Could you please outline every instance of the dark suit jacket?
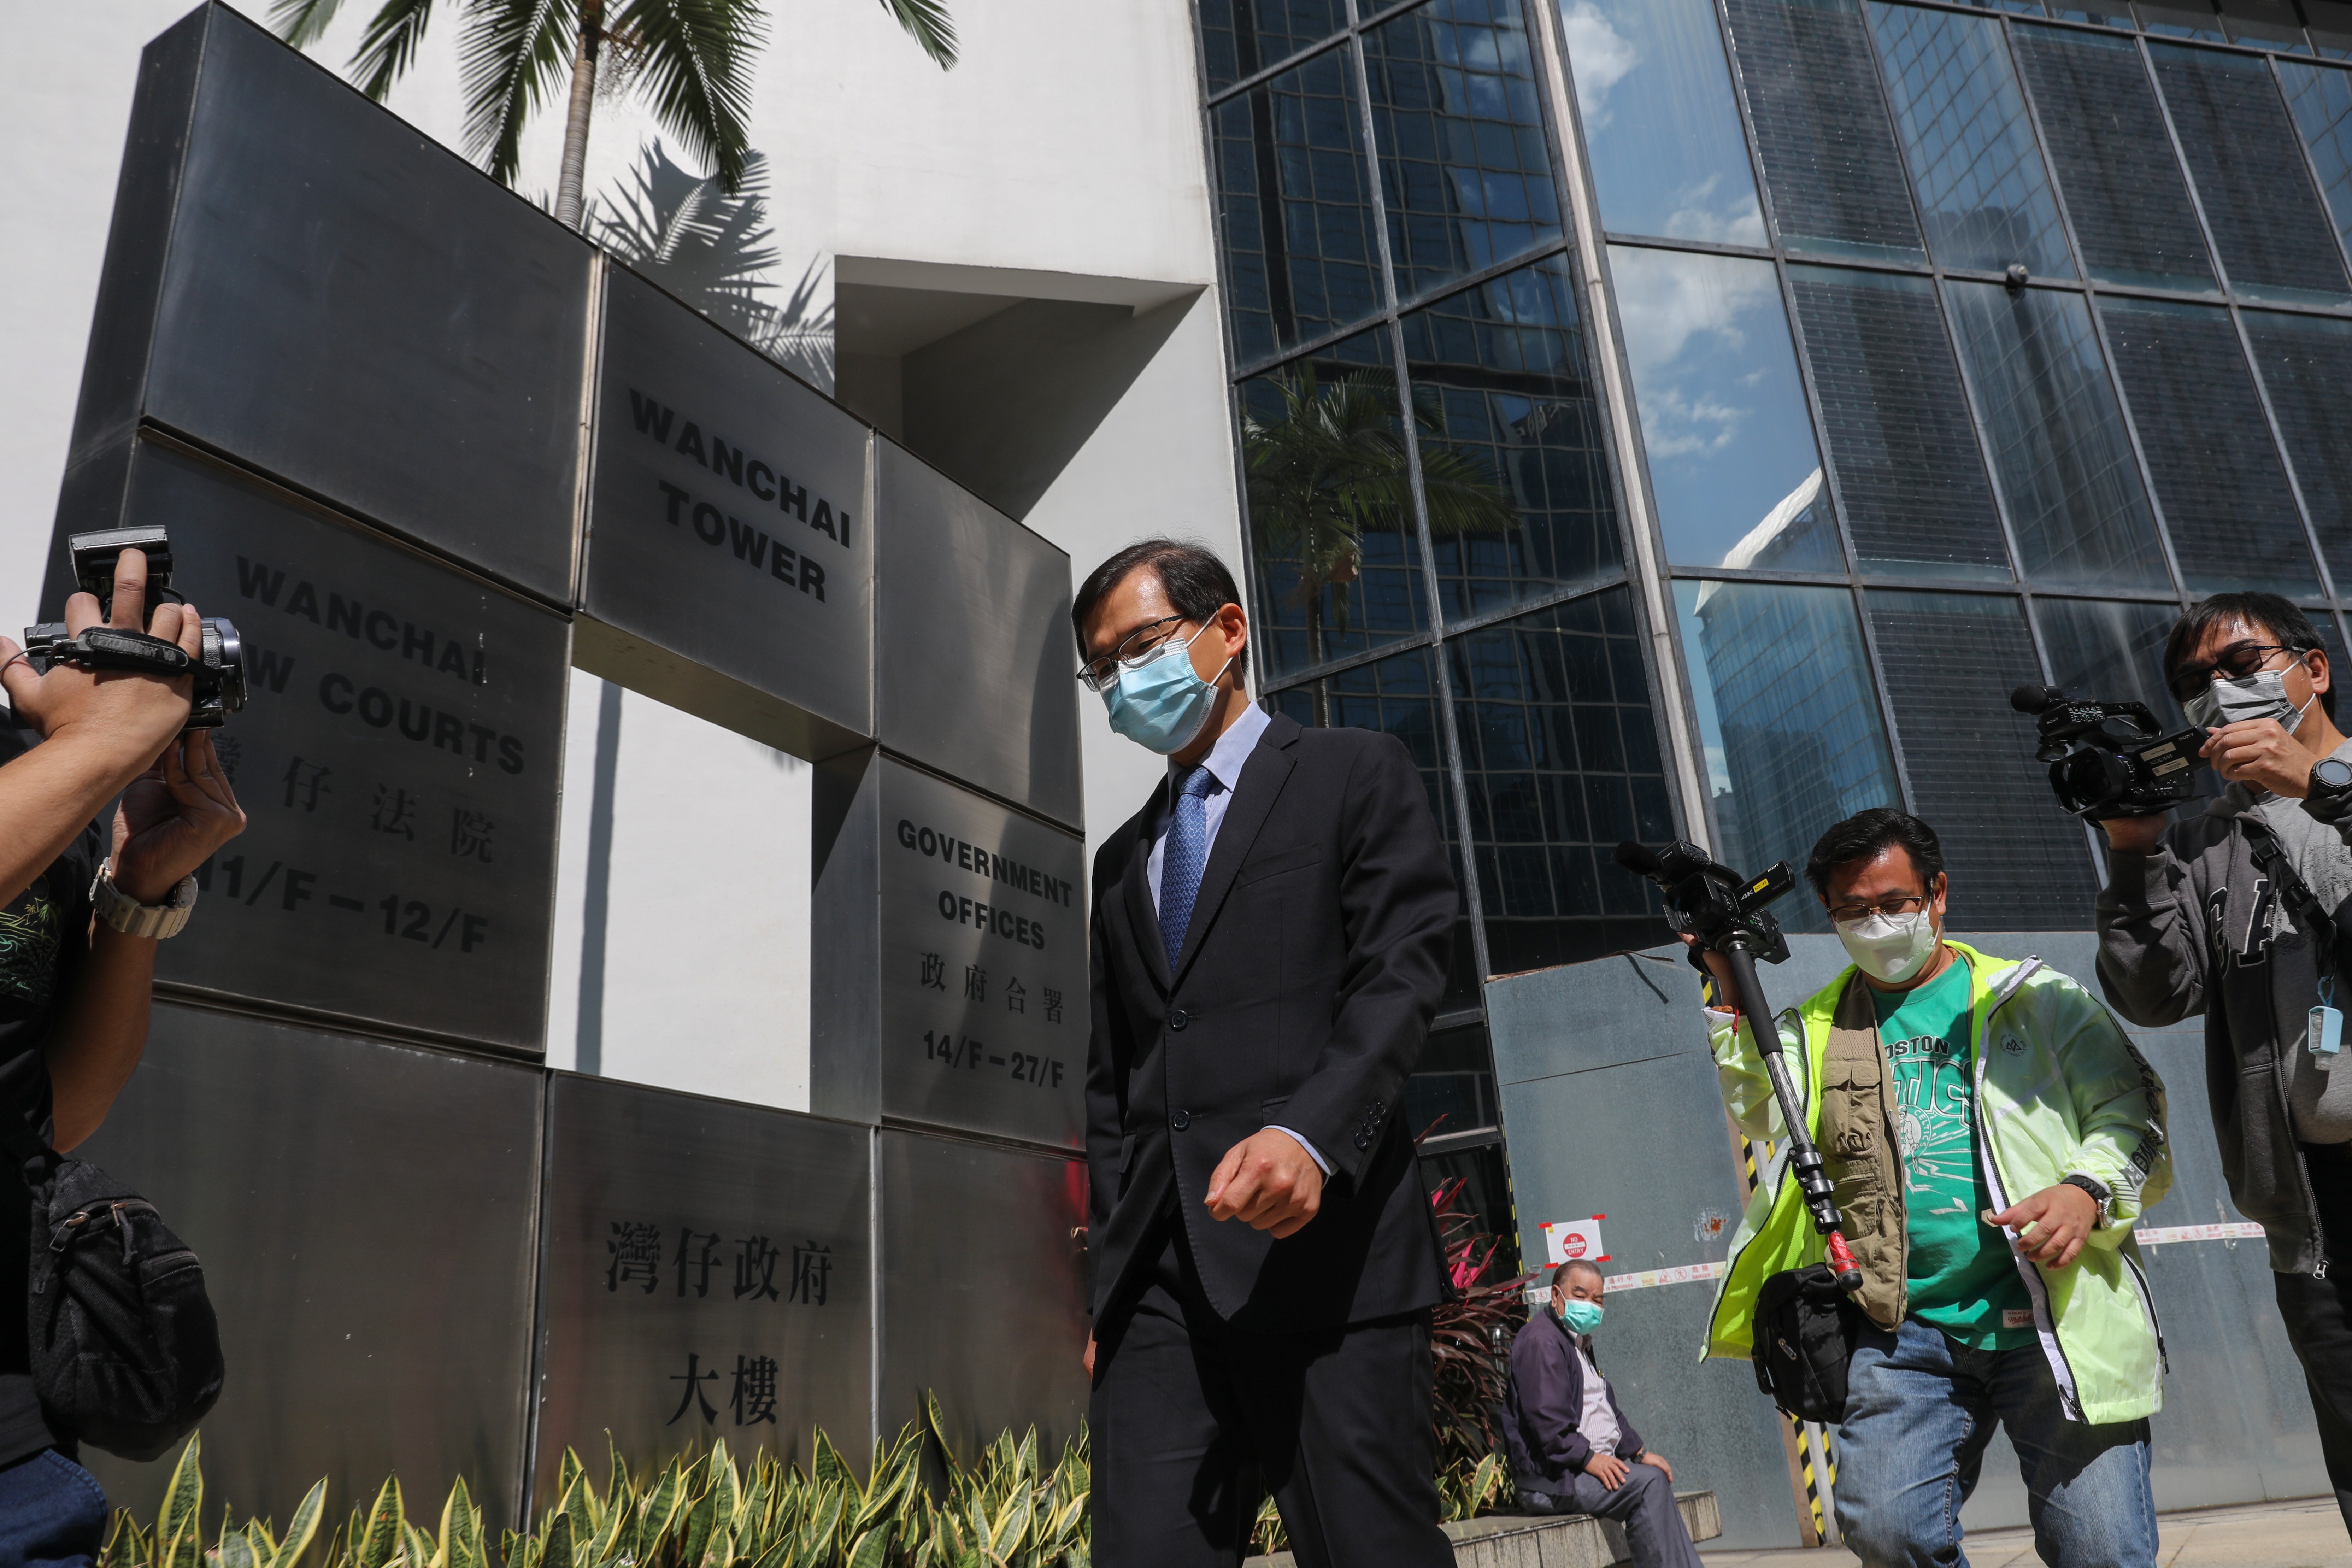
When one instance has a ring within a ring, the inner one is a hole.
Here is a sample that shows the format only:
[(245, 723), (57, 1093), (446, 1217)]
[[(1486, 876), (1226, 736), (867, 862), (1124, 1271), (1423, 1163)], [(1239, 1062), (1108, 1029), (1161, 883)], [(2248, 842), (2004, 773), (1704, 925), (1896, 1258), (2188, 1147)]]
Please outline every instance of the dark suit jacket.
[[(1278, 1332), (1363, 1321), (1428, 1308), (1445, 1291), (1437, 1234), (1401, 1111), (1403, 1082), (1417, 1060), (1444, 984), (1459, 898), (1422, 781), (1404, 746), (1391, 735), (1358, 729), (1308, 730), (1277, 714), (1244, 763), (1208, 860), (1174, 974), (1171, 975), (1147, 873), (1152, 830), (1167, 803), (1168, 783), (1097, 851), (1092, 879), (1092, 1023), (1087, 1082), (1090, 1309), (1099, 1315), (1128, 1300), (1151, 1260), (1142, 1247), (1171, 1193), (1211, 1306), (1234, 1326)], [(1273, 1122), (1302, 1134), (1332, 1166), (1318, 1216), (1287, 1240), (1207, 1214), (1203, 1197), (1213, 1170), (1232, 1147)]]
[[(1506, 1444), (1520, 1489), (1555, 1494), (1565, 1492), (1591, 1458), (1591, 1441), (1580, 1431), (1585, 1384), (1576, 1338), (1547, 1305), (1532, 1313), (1513, 1341), (1507, 1399)], [(1626, 1417), (1612, 1384), (1607, 1385), (1607, 1402), (1621, 1428), (1614, 1452), (1621, 1459), (1634, 1460), (1645, 1451), (1643, 1440)], [(1586, 1355), (1592, 1354), (1588, 1336), (1582, 1342)]]

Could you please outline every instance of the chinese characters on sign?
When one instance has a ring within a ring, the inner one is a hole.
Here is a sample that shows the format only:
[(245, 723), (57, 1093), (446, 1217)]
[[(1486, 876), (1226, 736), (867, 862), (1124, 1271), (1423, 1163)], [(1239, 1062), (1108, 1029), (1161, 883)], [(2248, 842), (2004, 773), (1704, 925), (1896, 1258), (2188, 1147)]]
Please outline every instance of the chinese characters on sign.
[[(789, 1243), (789, 1252), (766, 1235), (753, 1234), (729, 1240), (721, 1231), (705, 1231), (691, 1224), (678, 1227), (673, 1246), (663, 1225), (648, 1221), (612, 1219), (605, 1243), (604, 1288), (608, 1295), (630, 1291), (652, 1297), (669, 1285), (676, 1298), (710, 1300), (715, 1285), (723, 1299), (824, 1308), (828, 1304), (835, 1259), (831, 1244), (812, 1239)], [(778, 1363), (772, 1355), (736, 1353), (726, 1406), (737, 1426), (777, 1423)], [(675, 1425), (698, 1412), (704, 1426), (717, 1426), (719, 1408), (712, 1401), (722, 1377), (719, 1360), (705, 1365), (700, 1352), (688, 1352), (684, 1373), (671, 1374), (667, 1382), (683, 1389), (667, 1424)]]

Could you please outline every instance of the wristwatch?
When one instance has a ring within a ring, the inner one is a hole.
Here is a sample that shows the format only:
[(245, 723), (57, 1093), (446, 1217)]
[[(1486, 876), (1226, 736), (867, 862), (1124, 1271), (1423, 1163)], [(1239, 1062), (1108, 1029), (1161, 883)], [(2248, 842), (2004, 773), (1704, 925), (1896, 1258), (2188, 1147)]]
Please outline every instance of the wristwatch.
[(2086, 1174), (2076, 1173), (2064, 1176), (2060, 1184), (2076, 1187), (2093, 1198), (2096, 1208), (2093, 1229), (2105, 1228), (2108, 1223), (2108, 1208), (2112, 1196), (2111, 1190), (2104, 1184)]
[(2314, 819), (2326, 826), (2336, 826), (2352, 815), (2352, 765), (2332, 756), (2314, 763), (2303, 808)]
[(117, 887), (111, 876), (111, 858), (102, 863), (91, 885), (90, 896), (97, 917), (110, 928), (131, 937), (160, 940), (177, 935), (187, 923), (198, 893), (194, 875), (183, 879), (164, 903), (152, 906), (142, 905)]

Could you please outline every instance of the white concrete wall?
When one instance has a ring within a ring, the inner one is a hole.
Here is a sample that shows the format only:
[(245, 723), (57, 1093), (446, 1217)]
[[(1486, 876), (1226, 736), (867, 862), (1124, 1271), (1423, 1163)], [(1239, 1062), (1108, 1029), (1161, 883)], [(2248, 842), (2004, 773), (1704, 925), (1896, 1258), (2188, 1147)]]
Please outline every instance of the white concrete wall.
[[(752, 142), (770, 158), (774, 300), (812, 284), (807, 323), (824, 333), (836, 254), (1213, 285), (1215, 273), (1187, 1), (956, 0), (964, 59), (941, 74), (872, 0), (797, 0), (773, 8), (751, 113)], [(603, 1070), (645, 1081), (790, 1106), (806, 1103), (806, 768), (630, 695), (617, 759), (604, 996)], [(0, 626), (31, 619), (70, 426), (141, 47), (189, 9), (188, 0), (118, 0), (59, 6), (7, 0), (10, 47), (0, 51), (0, 145), (9, 149), (0, 248)], [(1072, 554), (1076, 575), (1131, 538), (1165, 531), (1207, 540), (1239, 565), (1236, 494), (1213, 287), (1029, 515), (1028, 523)], [(549, 1059), (572, 1066), (579, 1012), (586, 842), (600, 682), (578, 677), (572, 702)], [(437, 16), (417, 69), (394, 92), (393, 110), (453, 147), (462, 140), (458, 9)], [(1089, 699), (1085, 754), (1088, 826), (1101, 836), (1130, 814), (1157, 779), (1159, 761), (1110, 735)], [(591, 195), (614, 190), (658, 127), (630, 101), (600, 104), (589, 153)], [(551, 191), (561, 137), (560, 103), (536, 121), (525, 142), (522, 192)], [(315, 58), (341, 68), (375, 4), (351, 0)]]

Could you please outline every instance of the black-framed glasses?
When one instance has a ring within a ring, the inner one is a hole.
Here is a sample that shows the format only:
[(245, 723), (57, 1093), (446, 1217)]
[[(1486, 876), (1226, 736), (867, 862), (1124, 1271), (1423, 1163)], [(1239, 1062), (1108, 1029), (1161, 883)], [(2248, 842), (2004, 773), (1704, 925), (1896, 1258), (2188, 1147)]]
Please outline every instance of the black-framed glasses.
[(2217, 674), (2228, 679), (2242, 679), (2261, 671), (2275, 653), (2299, 654), (2304, 651), (2283, 645), (2247, 640), (2229, 645), (2210, 662), (2199, 662), (2181, 666), (2168, 678), (2168, 686), (2176, 699), (2185, 704), (2206, 690)]
[(1927, 897), (1917, 895), (1891, 896), (1874, 902), (1852, 902), (1832, 907), (1828, 912), (1833, 922), (1843, 923), (1862, 921), (1875, 913), (1893, 919), (1906, 917), (1923, 910), (1929, 901)]
[(1108, 657), (1088, 661), (1078, 673), (1078, 679), (1097, 694), (1113, 684), (1121, 668), (1134, 668), (1160, 651), (1190, 617), (1178, 613), (1151, 622), (1130, 632)]

